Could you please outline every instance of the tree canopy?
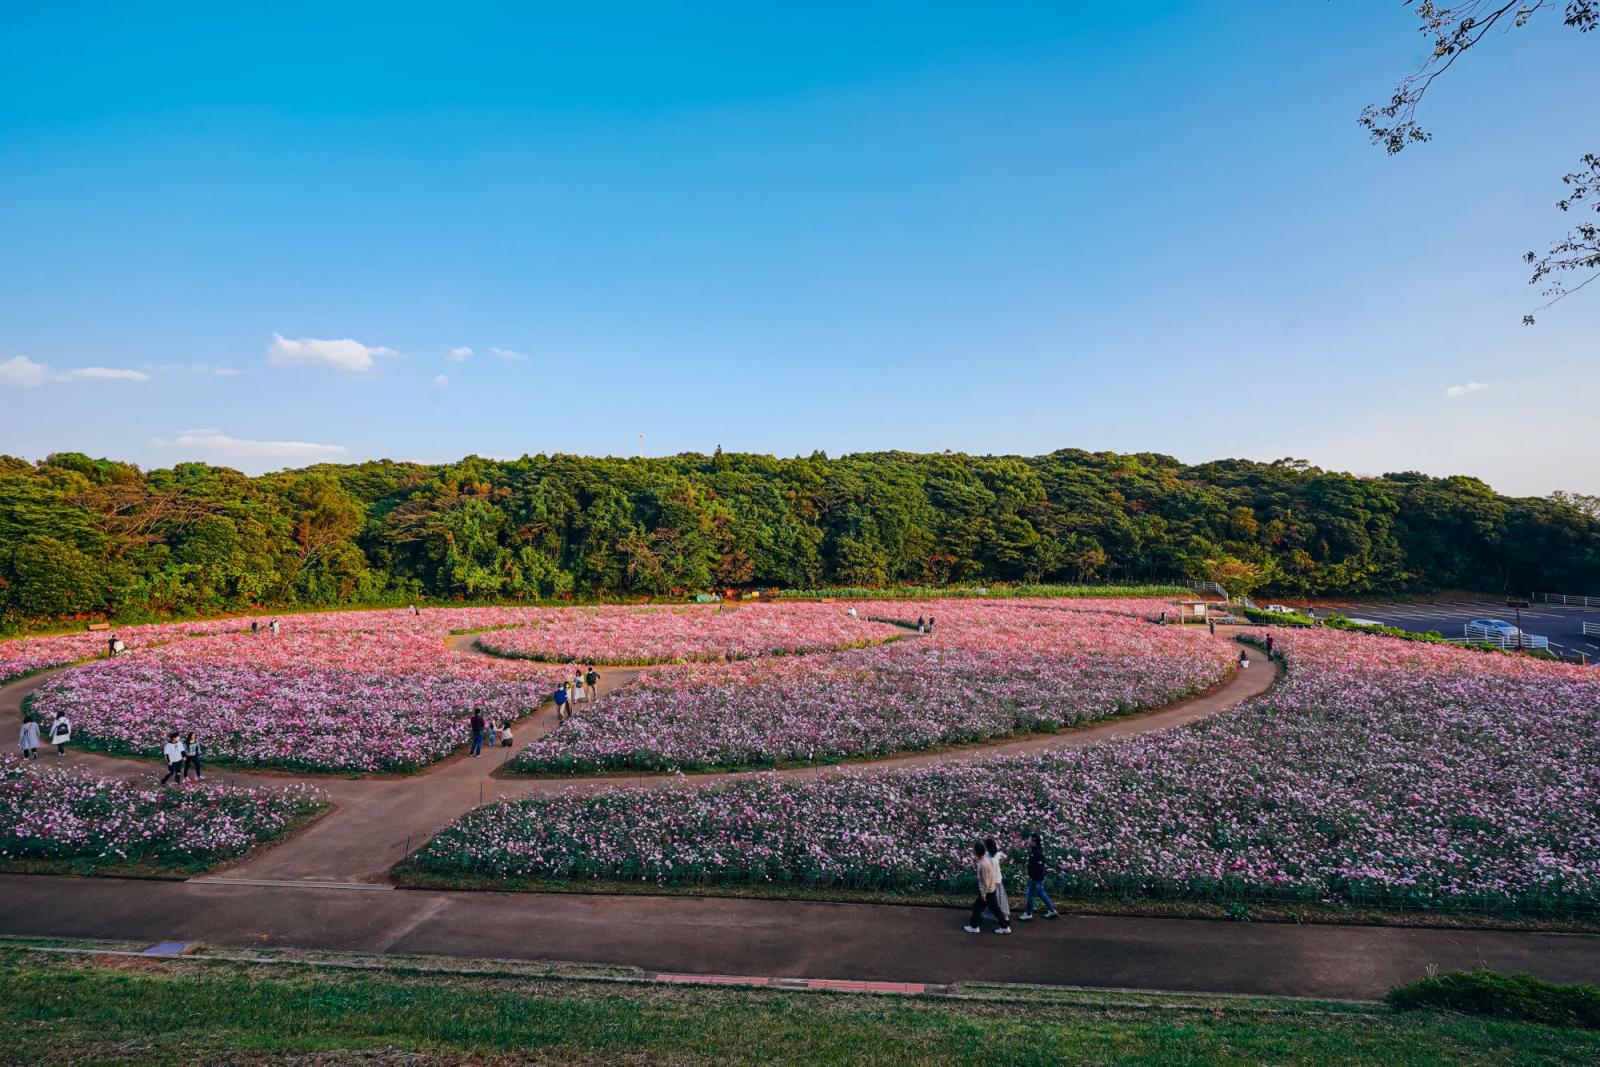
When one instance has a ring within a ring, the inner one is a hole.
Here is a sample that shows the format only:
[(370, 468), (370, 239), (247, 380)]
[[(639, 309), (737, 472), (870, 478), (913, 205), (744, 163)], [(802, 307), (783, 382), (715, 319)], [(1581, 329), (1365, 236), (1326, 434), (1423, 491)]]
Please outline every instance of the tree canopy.
[(199, 463), (151, 471), (71, 452), (34, 463), (0, 456), (0, 619), (10, 622), (98, 614), (129, 618), (214, 613), (256, 606), (335, 605), (412, 599), (515, 600), (607, 595), (663, 595), (722, 586), (1135, 580), (1183, 577), (1220, 580), (1232, 590), (1306, 596), (1393, 593), (1439, 588), (1600, 592), (1600, 521), (1591, 498), (1514, 499), (1474, 479), (1403, 473), (1365, 479), (1288, 460), (1271, 463), (1225, 460), (1191, 466), (1163, 455), (1061, 451), (1038, 457), (889, 453), (785, 458), (719, 452), (652, 459), (529, 456), (506, 462), (471, 457), (446, 465), (379, 462), (319, 466), (256, 477)]

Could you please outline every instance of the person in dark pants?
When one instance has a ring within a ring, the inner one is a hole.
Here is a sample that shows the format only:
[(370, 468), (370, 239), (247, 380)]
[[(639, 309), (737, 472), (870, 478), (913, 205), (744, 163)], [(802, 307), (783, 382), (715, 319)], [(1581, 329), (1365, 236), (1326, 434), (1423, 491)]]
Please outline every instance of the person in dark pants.
[(160, 780), (160, 784), (165, 784), (169, 781), (176, 783), (181, 783), (183, 774), (184, 762), (184, 746), (180, 739), (177, 731), (170, 733), (167, 743), (163, 747), (164, 756), (168, 766), (168, 772)]
[(1011, 932), (1009, 918), (1001, 908), (998, 897), (999, 879), (997, 868), (989, 856), (985, 845), (981, 842), (974, 842), (973, 854), (977, 861), (978, 891), (968, 923), (962, 928), (969, 933), (980, 933), (983, 912), (987, 910), (992, 913), (998, 924), (994, 932), (998, 934), (1007, 934)]
[(201, 757), (201, 747), (198, 742), (196, 731), (190, 731), (185, 738), (184, 749), (184, 761), (183, 778), (187, 780), (189, 773), (193, 772), (196, 780), (203, 780)]
[(588, 667), (585, 679), (590, 694), (589, 699), (592, 701), (597, 695), (597, 687), (600, 677), (593, 664)]
[(1044, 919), (1055, 919), (1059, 915), (1045, 889), (1045, 876), (1046, 872), (1042, 839), (1040, 833), (1033, 833), (1031, 837), (1031, 845), (1027, 862), (1027, 885), (1023, 914), (1018, 918), (1022, 921), (1030, 921), (1033, 917), (1034, 900), (1036, 895), (1045, 908)]
[(475, 757), (481, 755), (486, 727), (486, 721), (478, 710), (474, 710), (470, 720), (471, 736), (471, 745), (470, 754)]
[(1265, 640), (1265, 648), (1266, 656), (1269, 662), (1273, 660), (1275, 643), (1273, 635), (1268, 634)]

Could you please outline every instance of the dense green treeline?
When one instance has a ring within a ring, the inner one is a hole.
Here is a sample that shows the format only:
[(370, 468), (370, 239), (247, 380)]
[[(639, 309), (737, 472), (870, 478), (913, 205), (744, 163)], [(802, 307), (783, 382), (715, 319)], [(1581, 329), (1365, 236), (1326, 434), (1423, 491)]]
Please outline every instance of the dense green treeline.
[(1213, 578), (1236, 590), (1282, 594), (1390, 593), (1433, 588), (1600, 591), (1600, 521), (1582, 499), (1516, 499), (1499, 496), (1478, 480), (1402, 474), (1367, 480), (1287, 461), (1270, 464), (1231, 460), (1188, 466), (1168, 457), (1067, 451), (1034, 458), (895, 453), (785, 459), (756, 455), (685, 455), (651, 460), (540, 456), (502, 463), (475, 457), (441, 467), (389, 462), (320, 466), (256, 477), (198, 463), (151, 471), (79, 454), (59, 454), (37, 464), (0, 456), (0, 617), (10, 622), (100, 612), (124, 617), (217, 612), (257, 605), (324, 605), (415, 599), (521, 599), (618, 593), (659, 594), (727, 585), (811, 586)]

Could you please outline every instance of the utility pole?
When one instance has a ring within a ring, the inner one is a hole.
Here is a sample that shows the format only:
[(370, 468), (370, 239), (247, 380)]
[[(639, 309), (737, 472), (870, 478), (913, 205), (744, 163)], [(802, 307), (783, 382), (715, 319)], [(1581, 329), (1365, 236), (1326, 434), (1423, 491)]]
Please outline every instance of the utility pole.
[(645, 436), (642, 432), (638, 434), (639, 450), (639, 458), (644, 458), (644, 442)]

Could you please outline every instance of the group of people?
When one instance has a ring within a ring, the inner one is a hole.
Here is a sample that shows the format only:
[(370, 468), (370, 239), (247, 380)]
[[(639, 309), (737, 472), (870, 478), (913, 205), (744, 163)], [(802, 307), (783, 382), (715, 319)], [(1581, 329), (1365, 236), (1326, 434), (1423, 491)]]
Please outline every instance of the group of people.
[[(984, 912), (990, 913), (996, 921), (995, 934), (1011, 934), (1011, 913), (1005, 887), (1004, 861), (1008, 858), (991, 836), (973, 844), (978, 886), (978, 893), (968, 921), (963, 928), (967, 933), (980, 933)], [(1042, 905), (1044, 919), (1055, 919), (1059, 916), (1045, 888), (1046, 868), (1042, 837), (1039, 833), (1032, 833), (1028, 840), (1027, 877), (1024, 906), (1017, 921), (1031, 921), (1034, 916), (1035, 901)]]
[[(29, 714), (22, 720), (19, 741), (22, 759), (37, 759), (41, 741), (41, 724)], [(65, 755), (67, 745), (71, 738), (70, 722), (64, 713), (58, 713), (51, 722), (48, 731), (49, 742), (56, 745), (58, 758)]]
[(916, 625), (916, 629), (919, 634), (932, 634), (934, 631), (935, 618), (931, 616), (925, 617), (919, 616)]
[[(271, 635), (276, 636), (281, 632), (281, 627), (278, 620), (275, 618), (269, 621), (266, 628)], [(251, 633), (256, 634), (260, 633), (261, 625), (259, 620), (253, 619), (251, 623)]]
[(484, 747), (513, 747), (513, 722), (509, 720), (496, 724), (488, 722), (479, 710), (474, 709), (469, 722), (471, 737), (470, 754), (475, 757), (481, 756)]
[(160, 780), (160, 784), (183, 782), (192, 773), (196, 780), (203, 780), (200, 744), (196, 732), (191, 730), (183, 736), (177, 731), (171, 731), (162, 749), (168, 768), (167, 772)]
[(594, 665), (590, 664), (586, 667), (575, 666), (571, 677), (559, 685), (552, 694), (559, 721), (564, 721), (572, 714), (577, 702), (595, 700), (600, 676)]

